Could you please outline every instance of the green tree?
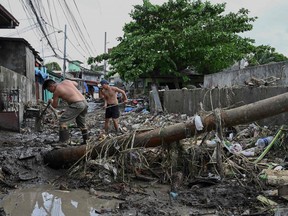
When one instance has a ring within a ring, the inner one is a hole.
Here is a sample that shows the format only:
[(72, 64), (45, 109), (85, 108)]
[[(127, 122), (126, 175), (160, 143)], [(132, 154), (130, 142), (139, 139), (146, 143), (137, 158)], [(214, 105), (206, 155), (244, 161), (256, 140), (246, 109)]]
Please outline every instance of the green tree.
[(47, 70), (51, 72), (57, 70), (55, 71), (60, 71), (61, 69), (61, 68), (57, 62), (52, 62), (45, 64), (45, 68), (46, 66)]
[(103, 71), (104, 69), (104, 65), (95, 65), (91, 64), (91, 68), (90, 66), (91, 71), (100, 72), (98, 71)]
[(225, 10), (225, 3), (212, 5), (210, 2), (203, 2), (200, 0), (170, 0), (162, 5), (152, 5), (149, 0), (143, 0), (143, 5), (136, 5), (130, 14), (132, 21), (123, 27), (124, 34), (122, 38), (118, 38), (120, 43), (107, 54), (103, 54), (96, 57), (90, 57), (87, 63), (98, 62), (109, 60), (111, 74), (118, 72), (125, 81), (137, 79), (141, 75), (152, 77), (159, 74), (172, 75), (185, 78), (185, 75), (181, 72), (186, 69), (192, 69), (203, 74), (208, 74), (217, 72), (232, 65), (236, 61), (243, 59), (247, 54), (252, 52), (254, 40), (247, 38), (242, 38), (237, 34), (251, 30), (253, 26), (250, 23), (255, 21), (256, 17), (248, 18), (249, 11), (245, 9), (241, 9), (236, 13), (232, 13), (224, 14)]
[(257, 47), (256, 46), (254, 51), (252, 54), (248, 55), (247, 60), (249, 64), (249, 66), (253, 66), (266, 64), (272, 62), (279, 62), (288, 60), (288, 58), (282, 54), (275, 52), (275, 48), (270, 47), (272, 46), (265, 45), (261, 45)]

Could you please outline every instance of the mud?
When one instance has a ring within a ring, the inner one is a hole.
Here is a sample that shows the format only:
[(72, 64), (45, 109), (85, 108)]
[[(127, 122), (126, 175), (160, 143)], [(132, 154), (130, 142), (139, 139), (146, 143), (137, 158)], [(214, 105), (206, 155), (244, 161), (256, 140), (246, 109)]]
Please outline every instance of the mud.
[[(52, 112), (48, 112), (45, 118), (42, 132), (36, 132), (31, 125), (23, 128), (21, 133), (14, 133), (0, 130), (0, 215), (11, 215), (16, 216), (31, 215), (141, 215), (274, 215), (278, 212), (270, 206), (265, 205), (257, 200), (257, 196), (267, 190), (271, 189), (257, 178), (261, 170), (250, 163), (245, 163), (246, 159), (236, 157), (228, 154), (225, 162), (235, 163), (234, 170), (229, 167), (225, 167), (225, 177), (221, 179), (214, 163), (208, 163), (213, 151), (195, 146), (195, 138), (183, 141), (182, 145), (186, 150), (180, 154), (180, 150), (176, 148), (165, 149), (161, 147), (147, 150), (143, 149), (125, 155), (88, 161), (74, 165), (65, 169), (54, 170), (43, 163), (43, 155), (47, 152), (53, 150), (58, 140), (58, 124), (57, 120)], [(128, 133), (136, 129), (151, 128), (183, 121), (183, 115), (166, 115), (154, 116), (146, 112), (142, 113), (122, 113), (121, 122), (124, 133)], [(87, 121), (89, 128), (89, 137), (101, 138), (103, 134), (104, 112), (99, 104), (90, 103), (90, 107)], [(81, 141), (81, 132), (71, 124), (70, 128), (73, 145), (79, 145)], [(278, 197), (274, 198), (279, 204), (279, 208), (285, 209), (285, 200)], [(106, 138), (118, 136), (111, 127), (111, 132)]]

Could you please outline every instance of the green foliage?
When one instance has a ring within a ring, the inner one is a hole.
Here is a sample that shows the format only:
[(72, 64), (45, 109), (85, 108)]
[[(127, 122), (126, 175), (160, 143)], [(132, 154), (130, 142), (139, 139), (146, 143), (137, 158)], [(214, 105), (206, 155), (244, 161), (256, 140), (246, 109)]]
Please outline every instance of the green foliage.
[(275, 52), (275, 48), (265, 45), (260, 45), (262, 46), (255, 47), (255, 49), (253, 53), (249, 55), (248, 54), (247, 60), (249, 64), (249, 66), (253, 66), (266, 64), (272, 62), (279, 62), (288, 60), (288, 58), (282, 54)]
[(51, 62), (46, 64), (45, 65), (45, 66), (49, 72), (58, 71), (62, 70), (61, 69), (61, 68), (57, 62)]
[(100, 55), (94, 58), (90, 58), (88, 62), (100, 62), (105, 59), (109, 61), (111, 74), (118, 72), (124, 81), (134, 80), (141, 76), (149, 77), (153, 78), (164, 74), (184, 78), (188, 78), (181, 72), (186, 69), (191, 69), (203, 74), (208, 74), (217, 72), (232, 65), (236, 61), (243, 59), (249, 53), (253, 50), (253, 40), (249, 38), (242, 38), (237, 34), (253, 29), (251, 22), (255, 21), (256, 17), (250, 18), (248, 16), (249, 11), (245, 9), (241, 9), (236, 13), (232, 13), (224, 14), (225, 8), (225, 4), (218, 4), (212, 5), (210, 2), (198, 0), (170, 0), (162, 5), (152, 5), (149, 0), (143, 0), (143, 5), (136, 5), (130, 15), (133, 20), (125, 25), (123, 29), (124, 33), (123, 37), (119, 38), (120, 43), (107, 54)]
[(96, 72), (100, 72), (104, 70), (104, 65), (91, 65), (91, 66), (90, 70)]

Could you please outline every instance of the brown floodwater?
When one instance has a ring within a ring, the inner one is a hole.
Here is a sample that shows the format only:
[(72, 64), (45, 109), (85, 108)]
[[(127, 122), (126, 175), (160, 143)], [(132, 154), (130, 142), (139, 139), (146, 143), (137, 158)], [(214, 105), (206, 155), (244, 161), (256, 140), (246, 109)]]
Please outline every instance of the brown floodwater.
[[(0, 202), (0, 206), (5, 210), (6, 215), (17, 216), (29, 215), (34, 216), (73, 216), (86, 215), (95, 216), (100, 215), (100, 211), (108, 211), (112, 209), (118, 208), (120, 201), (115, 199), (110, 200), (104, 199), (99, 199), (96, 195), (92, 195), (88, 192), (83, 190), (76, 190), (70, 191), (56, 190), (49, 187), (45, 187), (28, 188), (19, 190), (15, 190), (8, 195)], [(108, 195), (112, 196), (117, 194), (114, 194), (105, 192), (105, 195)], [(96, 192), (97, 195), (104, 195), (99, 192)]]

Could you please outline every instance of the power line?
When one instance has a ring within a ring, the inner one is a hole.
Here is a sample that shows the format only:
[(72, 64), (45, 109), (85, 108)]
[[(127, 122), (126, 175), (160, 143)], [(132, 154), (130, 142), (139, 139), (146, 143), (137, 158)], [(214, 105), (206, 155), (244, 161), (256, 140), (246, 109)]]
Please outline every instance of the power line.
[(29, 0), (29, 4), (31, 8), (32, 11), (36, 17), (37, 20), (39, 24), (39, 26), (41, 30), (46, 38), (48, 43), (55, 55), (56, 56), (58, 55), (54, 49), (51, 43), (50, 44), (50, 40), (49, 40), (45, 31), (39, 18), (37, 13), (31, 0)]
[[(83, 21), (81, 14), (75, 1), (76, 0), (73, 0), (75, 6), (77, 10), (78, 14), (85, 29), (88, 36), (93, 47), (94, 47), (94, 45), (91, 38), (89, 33), (84, 22)], [(96, 49), (95, 52), (97, 53)]]
[(16, 35), (17, 35), (30, 31), (39, 27), (38, 24), (33, 24), (33, 25), (25, 27), (22, 29), (18, 30), (15, 32), (10, 33), (4, 36), (6, 37), (10, 37)]
[[(71, 46), (76, 52), (79, 55), (86, 59), (90, 56), (92, 56), (94, 52), (92, 49), (94, 45), (89, 34), (81, 15), (80, 11), (77, 5), (75, 0), (73, 0), (74, 5), (82, 23), (82, 25), (91, 42), (87, 44), (87, 41), (70, 7), (69, 6), (67, 1), (59, 0), (47, 0), (47, 6), (44, 6), (44, 0), (19, 0), (22, 2), (22, 6), (25, 12), (27, 17), (35, 17), (31, 19), (32, 22), (37, 23), (37, 29), (35, 26), (35, 29), (40, 38), (44, 37), (47, 41), (48, 45), (51, 49), (55, 56), (55, 57), (59, 58), (59, 54), (63, 54), (61, 47), (59, 50), (59, 40), (57, 34), (53, 34), (52, 36), (48, 37), (49, 33), (55, 31), (55, 29), (60, 29), (55, 27), (55, 19), (57, 24), (59, 21), (59, 7), (62, 11), (62, 13), (66, 20), (72, 33), (73, 40), (76, 40), (76, 43), (71, 41), (71, 36), (69, 33), (67, 38), (68, 46)], [(56, 4), (61, 6), (56, 6)], [(54, 44), (51, 42), (54, 41)]]

